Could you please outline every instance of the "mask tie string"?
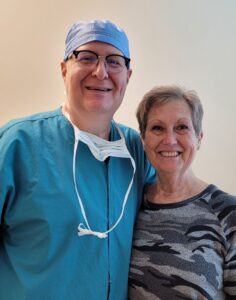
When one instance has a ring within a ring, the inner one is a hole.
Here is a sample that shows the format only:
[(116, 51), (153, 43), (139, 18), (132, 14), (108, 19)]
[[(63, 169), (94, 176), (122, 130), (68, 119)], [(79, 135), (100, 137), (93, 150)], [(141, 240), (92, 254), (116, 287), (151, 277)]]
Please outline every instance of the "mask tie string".
[(76, 154), (79, 140), (77, 139), (75, 139), (73, 155), (73, 177), (74, 185), (77, 197), (79, 201), (80, 206), (83, 217), (85, 221), (86, 225), (88, 229), (87, 230), (91, 231), (90, 227), (88, 223), (86, 215), (83, 204), (78, 191), (76, 181), (75, 163), (76, 159)]
[(85, 228), (83, 223), (80, 223), (78, 227), (78, 234), (79, 236), (88, 235), (93, 235), (99, 238), (105, 238), (107, 237), (107, 233), (105, 232), (101, 232), (93, 231), (90, 229)]
[[(78, 146), (79, 140), (78, 128), (76, 127), (72, 124), (74, 129), (75, 137), (74, 149), (73, 154), (73, 177), (74, 185), (77, 197), (78, 198), (81, 210), (86, 226), (82, 223), (79, 224), (78, 229), (78, 235), (80, 236), (89, 235), (93, 235), (97, 237), (98, 238), (106, 238), (111, 231), (118, 225), (122, 218), (124, 213), (125, 208), (128, 198), (133, 182), (136, 170), (136, 167), (135, 162), (133, 158), (130, 154), (125, 143), (125, 153), (121, 153), (121, 155), (120, 155), (116, 153), (112, 153), (111, 156), (130, 158), (133, 168), (133, 174), (126, 192), (122, 206), (121, 212), (119, 217), (113, 226), (108, 230), (104, 232), (100, 232), (91, 230), (91, 229), (88, 222), (83, 204), (80, 196), (78, 190), (76, 182), (76, 154)], [(121, 136), (122, 139), (124, 139), (123, 133), (121, 131), (119, 127), (117, 127), (118, 131)]]

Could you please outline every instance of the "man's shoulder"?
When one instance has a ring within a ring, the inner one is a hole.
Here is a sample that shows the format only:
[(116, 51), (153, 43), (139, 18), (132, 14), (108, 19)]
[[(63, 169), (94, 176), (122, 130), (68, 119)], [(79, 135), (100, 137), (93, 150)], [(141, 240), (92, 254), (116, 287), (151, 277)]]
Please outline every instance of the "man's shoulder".
[(41, 112), (23, 117), (11, 120), (0, 128), (0, 137), (1, 137), (6, 133), (8, 132), (15, 133), (19, 130), (25, 130), (32, 129), (33, 124), (37, 122), (48, 120), (57, 117), (61, 115), (60, 110), (58, 107), (57, 109), (50, 111)]
[(140, 136), (137, 130), (130, 127), (126, 125), (120, 123), (116, 123), (116, 125), (120, 128), (123, 133), (125, 138), (132, 139), (136, 139), (140, 141)]

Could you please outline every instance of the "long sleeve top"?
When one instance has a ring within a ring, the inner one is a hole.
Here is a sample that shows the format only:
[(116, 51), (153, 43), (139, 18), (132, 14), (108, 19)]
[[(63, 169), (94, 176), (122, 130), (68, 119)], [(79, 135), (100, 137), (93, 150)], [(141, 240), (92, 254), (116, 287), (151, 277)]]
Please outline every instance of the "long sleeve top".
[(145, 199), (135, 227), (133, 245), (132, 258), (129, 279), (129, 299), (149, 299), (168, 300), (187, 299), (191, 300), (204, 299), (213, 300), (236, 299), (236, 197), (223, 192), (213, 185), (209, 185), (205, 190), (198, 195), (174, 204), (154, 204)]

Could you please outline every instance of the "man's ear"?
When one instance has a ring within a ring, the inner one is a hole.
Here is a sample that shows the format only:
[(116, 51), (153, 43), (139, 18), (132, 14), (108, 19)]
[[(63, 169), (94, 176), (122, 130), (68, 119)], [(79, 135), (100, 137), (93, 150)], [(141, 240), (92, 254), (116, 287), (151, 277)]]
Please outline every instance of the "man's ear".
[(65, 79), (67, 71), (67, 66), (66, 62), (62, 61), (61, 64), (61, 74), (64, 81), (65, 81)]
[(129, 82), (129, 80), (132, 74), (132, 69), (128, 69), (127, 72), (127, 85)]

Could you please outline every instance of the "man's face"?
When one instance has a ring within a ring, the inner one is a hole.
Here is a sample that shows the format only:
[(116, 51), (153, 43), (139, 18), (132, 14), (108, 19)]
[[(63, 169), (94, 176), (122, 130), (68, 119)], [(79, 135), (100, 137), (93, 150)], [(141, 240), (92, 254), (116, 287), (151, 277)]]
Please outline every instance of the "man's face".
[[(96, 65), (91, 68), (87, 68), (80, 65), (74, 56), (66, 62), (61, 62), (61, 69), (66, 91), (66, 98), (65, 105), (67, 110), (70, 114), (78, 117), (81, 115), (94, 116), (98, 114), (102, 115), (108, 119), (112, 119), (114, 114), (122, 102), (126, 88), (128, 82), (132, 71), (124, 67), (122, 71), (118, 73), (112, 73), (108, 72), (104, 63), (104, 60), (100, 60), (97, 65)], [(115, 54), (123, 55), (118, 49), (109, 44), (100, 42), (90, 42), (79, 47), (77, 50), (89, 50), (94, 52), (101, 56), (105, 56)]]

